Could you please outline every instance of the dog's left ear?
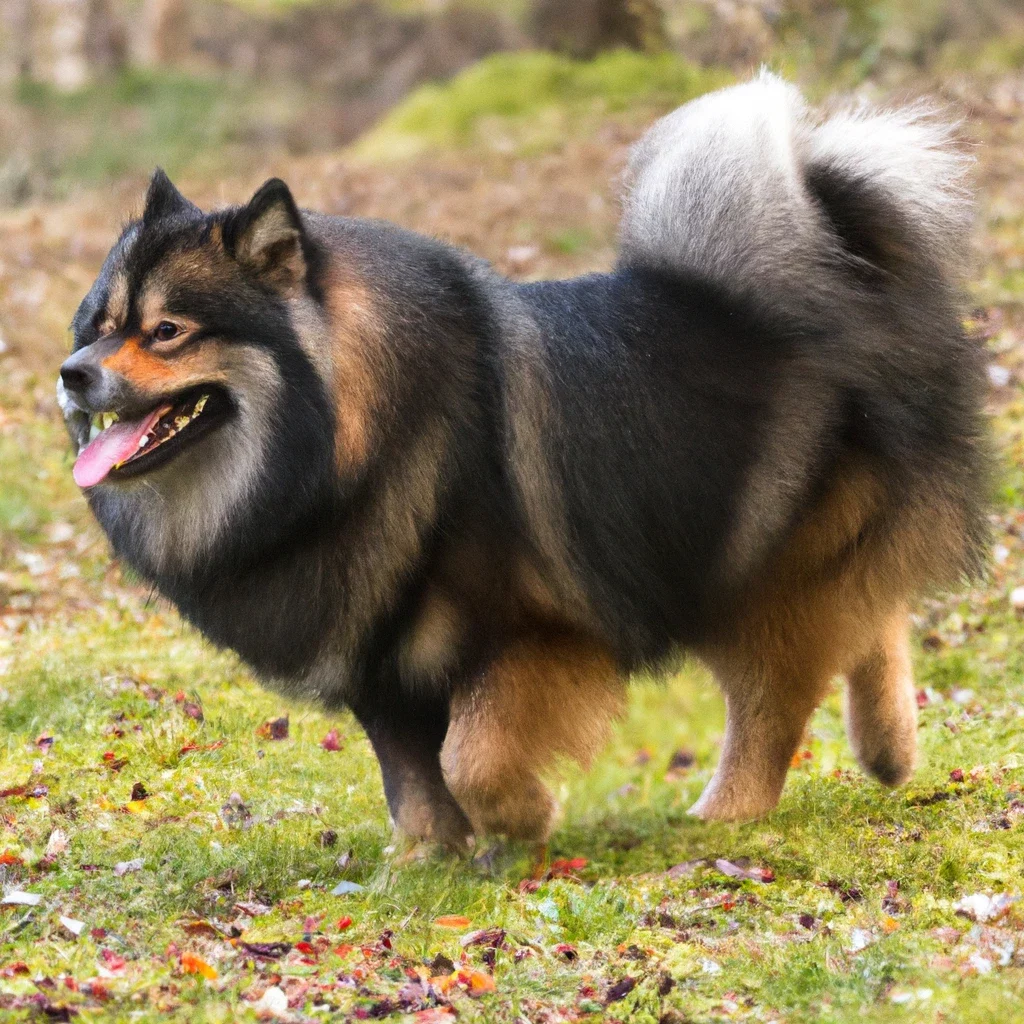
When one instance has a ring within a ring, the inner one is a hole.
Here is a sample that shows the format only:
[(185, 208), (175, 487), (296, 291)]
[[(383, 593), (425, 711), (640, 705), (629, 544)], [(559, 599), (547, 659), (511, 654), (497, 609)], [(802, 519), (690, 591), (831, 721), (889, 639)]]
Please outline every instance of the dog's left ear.
[(183, 196), (159, 166), (153, 173), (147, 191), (143, 216), (143, 223), (149, 225), (166, 217), (181, 215), (200, 215), (200, 209)]
[(304, 285), (307, 269), (304, 248), (305, 232), (297, 206), (287, 185), (281, 179), (273, 178), (264, 183), (247, 205), (232, 215), (224, 225), (224, 242), (228, 251), (246, 271), (272, 290), (284, 295), (293, 295)]

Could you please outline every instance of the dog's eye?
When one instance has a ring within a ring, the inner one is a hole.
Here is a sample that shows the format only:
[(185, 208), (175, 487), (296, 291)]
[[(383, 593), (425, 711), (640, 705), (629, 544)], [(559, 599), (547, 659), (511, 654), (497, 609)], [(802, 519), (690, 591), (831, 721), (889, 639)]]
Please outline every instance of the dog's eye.
[(175, 324), (169, 321), (161, 321), (152, 332), (153, 339), (157, 341), (167, 341), (172, 339), (180, 333), (179, 327)]

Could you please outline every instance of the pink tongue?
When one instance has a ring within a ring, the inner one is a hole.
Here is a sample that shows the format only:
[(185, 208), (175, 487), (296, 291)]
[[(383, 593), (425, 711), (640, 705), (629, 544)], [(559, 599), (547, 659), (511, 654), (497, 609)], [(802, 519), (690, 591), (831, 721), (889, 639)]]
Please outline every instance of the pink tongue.
[(73, 469), (73, 478), (78, 486), (88, 488), (102, 481), (114, 466), (125, 461), (138, 451), (140, 440), (169, 408), (165, 406), (155, 410), (144, 418), (134, 421), (118, 421), (97, 436), (79, 455)]

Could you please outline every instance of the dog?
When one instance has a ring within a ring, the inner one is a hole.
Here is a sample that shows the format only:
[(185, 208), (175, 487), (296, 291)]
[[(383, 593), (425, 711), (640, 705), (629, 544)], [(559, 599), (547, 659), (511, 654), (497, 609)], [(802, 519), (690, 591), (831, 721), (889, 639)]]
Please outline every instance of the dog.
[(985, 558), (988, 472), (982, 348), (961, 327), (959, 286), (971, 217), (963, 158), (945, 126), (926, 110), (841, 109), (826, 118), (808, 109), (795, 88), (767, 73), (695, 100), (657, 122), (632, 151), (616, 266), (607, 274), (522, 284), (503, 279), (473, 255), (389, 224), (302, 211), (281, 179), (267, 181), (244, 206), (203, 213), (157, 170), (140, 217), (127, 225), (73, 319), (74, 350), (60, 369), (59, 397), (77, 453), (74, 476), (116, 553), (215, 644), (236, 650), (262, 680), (291, 696), (354, 711), (378, 757), (393, 825), (408, 838), (462, 849), (478, 835), (544, 842), (557, 809), (543, 778), (560, 757), (588, 764), (622, 707), (631, 673), (668, 673), (689, 655), (710, 666), (726, 698), (727, 724), (718, 769), (691, 811), (702, 819), (751, 820), (774, 809), (807, 722), (835, 676), (846, 676), (848, 738), (862, 768), (888, 786), (905, 782), (915, 767), (916, 706), (908, 638), (908, 609), (918, 595), (980, 571)]

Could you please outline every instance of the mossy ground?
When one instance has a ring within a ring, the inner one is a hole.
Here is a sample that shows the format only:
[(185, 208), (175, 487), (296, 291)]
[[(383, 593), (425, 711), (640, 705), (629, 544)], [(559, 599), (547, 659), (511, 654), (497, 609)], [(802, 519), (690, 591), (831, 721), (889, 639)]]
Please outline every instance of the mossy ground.
[[(985, 199), (974, 325), (993, 351), (993, 426), (1003, 455), (993, 522), (997, 545), (991, 579), (972, 591), (925, 601), (916, 609), (915, 654), (920, 689), (922, 765), (910, 787), (886, 792), (856, 771), (844, 739), (839, 691), (817, 713), (776, 813), (750, 826), (704, 825), (684, 813), (712, 773), (724, 723), (720, 697), (696, 665), (664, 684), (638, 680), (628, 714), (588, 776), (568, 768), (556, 785), (566, 813), (552, 840), (553, 876), (532, 881), (529, 851), (506, 850), (486, 868), (467, 860), (403, 860), (392, 847), (379, 778), (367, 743), (350, 719), (287, 703), (259, 688), (233, 656), (215, 651), (108, 562), (106, 549), (73, 485), (50, 389), (71, 312), (112, 237), (123, 196), (8, 216), (0, 272), (0, 321), (9, 349), (0, 359), (0, 850), (7, 890), (39, 895), (39, 905), (0, 907), (0, 1017), (121, 1021), (234, 1021), (275, 1011), (294, 1020), (382, 1017), (478, 1021), (854, 1021), (1018, 1020), (1024, 989), (1024, 904), (977, 904), (975, 921), (956, 913), (964, 896), (1024, 895), (1024, 625), (1009, 597), (1024, 580), (1024, 401), (1018, 376), (1024, 358), (1022, 140), (1024, 98), (999, 77), (969, 85)], [(532, 148), (514, 110), (497, 115), (512, 147), (499, 150), (461, 134), (461, 152), (376, 167), (335, 158), (277, 165), (309, 206), (380, 215), (457, 239), (525, 277), (607, 266), (616, 214), (607, 183), (650, 111), (635, 95), (617, 106), (607, 99), (608, 133)], [(197, 184), (199, 199), (243, 196), (253, 181)], [(288, 715), (288, 735), (276, 740), (264, 723)], [(459, 939), (482, 928), (505, 932), (465, 946)], [(774, 880), (734, 877), (749, 862)], [(342, 880), (363, 887), (334, 896)], [(339, 750), (321, 745), (336, 728)], [(76, 938), (60, 918), (83, 924)]]

